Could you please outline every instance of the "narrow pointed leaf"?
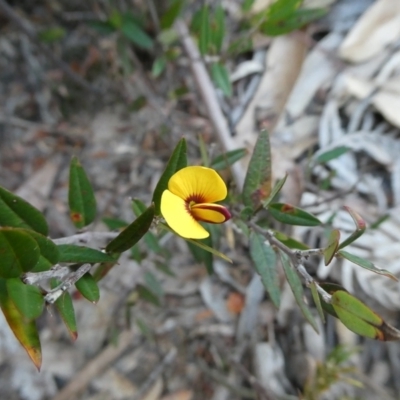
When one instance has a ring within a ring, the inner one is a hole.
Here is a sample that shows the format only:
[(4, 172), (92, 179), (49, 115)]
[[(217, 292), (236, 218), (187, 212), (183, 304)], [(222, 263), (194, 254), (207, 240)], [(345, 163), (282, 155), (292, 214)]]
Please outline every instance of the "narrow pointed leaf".
[[(147, 246), (150, 250), (156, 253), (161, 253), (163, 250), (158, 241), (157, 237), (152, 232), (148, 231), (143, 237), (143, 239)], [(147, 207), (144, 203), (137, 199), (133, 199), (132, 202), (132, 208), (134, 213), (136, 217), (139, 217), (145, 211)]]
[(6, 280), (7, 288), (8, 293), (11, 299), (18, 310), (27, 320), (33, 320), (39, 317), (42, 313), (44, 305), (44, 299), (42, 294), (40, 290), (37, 286), (29, 285), (24, 284), (19, 278), (15, 278)]
[(343, 291), (336, 291), (332, 296), (332, 304), (339, 318), (346, 327), (352, 331), (360, 335), (379, 340), (397, 340), (400, 332), (384, 322), (382, 318), (358, 299), (347, 292)]
[(321, 303), (321, 299), (318, 293), (317, 287), (315, 281), (313, 281), (309, 286), (311, 291), (314, 302), (317, 308), (317, 310), (322, 322), (325, 323), (325, 317)]
[(324, 253), (324, 261), (326, 266), (329, 265), (336, 253), (338, 249), (340, 237), (340, 231), (336, 229), (335, 229), (333, 230), (332, 230), (329, 237), (327, 246), (324, 250), (323, 255)]
[(37, 243), (39, 247), (40, 253), (39, 259), (37, 263), (31, 271), (32, 272), (40, 272), (49, 270), (52, 266), (58, 263), (59, 259), (59, 251), (57, 245), (53, 241), (42, 235), (38, 233), (32, 231), (28, 231), (29, 235), (34, 238)]
[(291, 225), (308, 226), (316, 226), (322, 224), (319, 220), (311, 214), (301, 209), (285, 203), (275, 203), (269, 205), (268, 210), (273, 217), (280, 222)]
[(126, 228), (114, 239), (106, 246), (106, 251), (109, 253), (120, 253), (129, 249), (135, 245), (148, 231), (152, 223), (154, 216), (154, 203), (148, 207), (144, 213), (143, 213), (133, 222)]
[(122, 19), (121, 30), (124, 36), (138, 46), (144, 49), (148, 50), (153, 48), (154, 44), (152, 39), (142, 28), (134, 17), (130, 13), (126, 13)]
[(309, 246), (305, 245), (305, 244), (285, 235), (284, 233), (276, 231), (274, 231), (274, 235), (276, 239), (277, 239), (288, 247), (292, 249), (307, 250), (309, 249)]
[(29, 321), (22, 316), (17, 309), (8, 294), (7, 289), (6, 280), (0, 278), (0, 305), (6, 320), (14, 334), (22, 346), (27, 352), (32, 361), (38, 370), (40, 370), (42, 359), (41, 348), (39, 336), (36, 326), (35, 321)]
[(266, 208), (268, 207), (278, 193), (279, 193), (283, 186), (286, 181), (288, 175), (286, 174), (283, 179), (278, 180), (272, 189), (270, 194), (269, 195), (262, 203), (263, 207)]
[(94, 221), (96, 213), (96, 201), (92, 187), (88, 178), (82, 166), (76, 157), (73, 157), (70, 164), (69, 189), (69, 199), (70, 217), (75, 226), (80, 229)]
[(136, 288), (138, 294), (140, 298), (144, 300), (157, 306), (161, 306), (161, 303), (159, 297), (148, 288), (146, 286), (142, 285), (138, 285)]
[(174, 174), (181, 169), (187, 166), (187, 150), (186, 141), (183, 137), (178, 143), (173, 152), (162, 175), (159, 180), (154, 191), (152, 201), (155, 206), (155, 215), (160, 215), (161, 213), (160, 207), (161, 203), (161, 197), (163, 193), (168, 187), (168, 183), (173, 174)]
[(213, 48), (214, 52), (220, 53), (225, 35), (225, 13), (223, 8), (220, 4), (216, 7), (214, 16), (210, 31), (210, 43)]
[[(55, 306), (61, 317), (68, 331), (72, 341), (76, 340), (78, 336), (77, 327), (74, 308), (71, 296), (66, 290), (55, 302)], [(61, 282), (57, 281), (53, 279), (51, 282), (51, 288), (53, 289), (58, 286)]]
[(258, 209), (262, 202), (271, 194), (271, 184), (272, 180), (271, 175), (271, 157), (269, 137), (267, 130), (262, 130), (259, 135), (252, 154), (245, 179), (243, 190), (243, 201), (244, 205), (253, 209), (254, 210)]
[(256, 269), (261, 278), (263, 284), (275, 306), (279, 309), (280, 301), (280, 291), (279, 278), (277, 269), (276, 254), (270, 245), (265, 243), (265, 238), (261, 235), (253, 231), (250, 234), (250, 254)]
[(178, 16), (179, 15), (184, 4), (185, 0), (173, 0), (171, 4), (162, 15), (160, 19), (160, 25), (163, 30), (171, 28), (175, 20)]
[[(331, 295), (337, 291), (340, 290), (347, 292), (345, 288), (340, 285), (331, 283), (319, 283), (319, 286), (323, 289), (329, 294)], [(325, 302), (321, 295), (318, 293), (320, 299), (321, 305), (324, 311), (336, 318), (338, 318), (338, 316), (335, 310), (332, 305), (332, 304)]]
[(377, 267), (370, 261), (355, 255), (343, 250), (338, 251), (338, 255), (366, 269), (371, 271), (372, 272), (382, 275), (384, 275), (395, 281), (398, 281), (398, 278), (387, 270)]
[(200, 248), (229, 262), (232, 263), (232, 260), (228, 257), (222, 253), (207, 245), (202, 241), (198, 240), (190, 239), (184, 239), (188, 242)]
[(164, 297), (164, 292), (162, 286), (159, 281), (154, 274), (150, 272), (146, 272), (144, 275), (144, 279), (148, 288), (161, 299)]
[(91, 274), (87, 273), (81, 277), (75, 284), (75, 285), (77, 289), (85, 298), (93, 303), (97, 303), (99, 299), (100, 295), (99, 288), (95, 280)]
[(48, 233), (48, 225), (42, 213), (30, 204), (20, 197), (1, 187), (0, 188), (0, 226), (6, 227), (25, 228), (38, 232), (46, 236)]
[(356, 230), (344, 241), (339, 245), (339, 249), (341, 249), (347, 246), (352, 243), (356, 240), (365, 232), (366, 228), (366, 224), (364, 220), (362, 219), (360, 215), (350, 208), (346, 206), (345, 207), (346, 211), (351, 215), (356, 226)]
[(350, 150), (350, 148), (345, 146), (339, 146), (331, 150), (322, 153), (314, 160), (318, 163), (322, 163), (320, 164), (326, 163), (334, 159), (338, 158), (342, 155), (346, 153)]
[(5, 278), (15, 278), (21, 275), (22, 273), (31, 271), (38, 262), (40, 254), (40, 250), (36, 241), (25, 230), (16, 228), (0, 228), (0, 277)]
[(200, 21), (199, 44), (199, 49), (202, 56), (206, 55), (207, 53), (210, 41), (210, 22), (209, 9), (208, 5), (204, 5), (201, 9), (200, 14)]
[(318, 327), (316, 322), (309, 308), (305, 302), (303, 286), (298, 274), (290, 264), (289, 258), (286, 254), (279, 250), (281, 258), (284, 271), (288, 282), (291, 288), (296, 301), (300, 308), (304, 316), (317, 333), (319, 333)]
[(64, 245), (58, 245), (59, 255), (60, 255), (59, 262), (68, 263), (91, 263), (112, 262), (116, 262), (116, 259), (110, 255), (98, 250), (91, 248), (69, 244)]
[(214, 158), (211, 163), (210, 167), (216, 170), (222, 170), (227, 168), (247, 155), (247, 149), (243, 148), (233, 150), (220, 155)]
[(229, 74), (226, 68), (223, 64), (219, 63), (213, 63), (211, 67), (211, 74), (214, 82), (217, 87), (222, 90), (223, 94), (228, 98), (232, 96), (232, 86), (230, 80)]

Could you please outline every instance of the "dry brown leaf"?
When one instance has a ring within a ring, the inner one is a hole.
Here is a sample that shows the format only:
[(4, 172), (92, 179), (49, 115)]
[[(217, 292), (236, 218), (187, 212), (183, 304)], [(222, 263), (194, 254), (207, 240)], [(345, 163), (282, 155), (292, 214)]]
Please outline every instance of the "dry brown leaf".
[[(400, 108), (400, 100), (399, 79), (392, 79), (387, 82), (373, 97), (371, 101), (374, 106), (380, 111), (385, 118), (395, 126), (400, 127), (400, 116), (399, 112)], [(348, 75), (345, 78), (345, 85), (350, 94), (359, 99), (362, 99), (370, 95), (377, 87), (371, 82), (370, 82)]]
[[(304, 40), (298, 35), (286, 35), (274, 39), (266, 56), (266, 71), (261, 81), (257, 91), (254, 97), (248, 106), (246, 112), (236, 126), (236, 130), (237, 134), (234, 139), (236, 143), (236, 147), (252, 147), (257, 137), (258, 130), (256, 128), (255, 114), (257, 109), (262, 112), (264, 121), (263, 125), (268, 129), (272, 130), (281, 114), (287, 99), (295, 83), (302, 66), (306, 50), (306, 45)], [(246, 168), (249, 158), (243, 159), (243, 167)]]
[(400, 2), (395, 0), (378, 0), (369, 7), (344, 40), (339, 50), (339, 55), (348, 61), (353, 62), (362, 62), (372, 57), (380, 52), (387, 46), (400, 38)]
[(245, 303), (245, 299), (243, 295), (243, 294), (237, 292), (234, 292), (230, 293), (226, 301), (228, 310), (233, 314), (237, 314), (241, 313), (241, 312), (244, 307)]

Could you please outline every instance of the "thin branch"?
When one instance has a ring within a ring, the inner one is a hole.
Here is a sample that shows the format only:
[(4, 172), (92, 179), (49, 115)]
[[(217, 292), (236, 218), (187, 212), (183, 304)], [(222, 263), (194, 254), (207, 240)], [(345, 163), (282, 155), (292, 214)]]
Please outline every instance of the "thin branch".
[(22, 275), (22, 280), (25, 284), (30, 285), (36, 284), (38, 282), (49, 279), (53, 278), (62, 279), (70, 273), (70, 269), (65, 266), (60, 266), (59, 264), (55, 264), (50, 270), (41, 272), (34, 273), (28, 272)]
[(92, 264), (84, 264), (78, 268), (78, 270), (70, 274), (59, 286), (52, 290), (47, 293), (44, 297), (44, 299), (47, 303), (52, 304), (66, 291), (72, 286), (85, 274), (90, 271)]
[(56, 57), (53, 51), (43, 44), (38, 37), (36, 31), (32, 25), (26, 20), (16, 13), (12, 7), (4, 0), (0, 0), (0, 11), (22, 31), (26, 35), (33, 41), (40, 50), (42, 52), (55, 64), (73, 81), (80, 86), (93, 93), (98, 94), (102, 92), (99, 89), (92, 86), (87, 81), (77, 74), (70, 68), (68, 64), (61, 60)]
[(95, 240), (111, 240), (118, 236), (120, 232), (83, 232), (85, 233), (80, 233), (72, 236), (55, 239), (52, 239), (53, 242), (58, 245), (63, 244), (85, 244)]

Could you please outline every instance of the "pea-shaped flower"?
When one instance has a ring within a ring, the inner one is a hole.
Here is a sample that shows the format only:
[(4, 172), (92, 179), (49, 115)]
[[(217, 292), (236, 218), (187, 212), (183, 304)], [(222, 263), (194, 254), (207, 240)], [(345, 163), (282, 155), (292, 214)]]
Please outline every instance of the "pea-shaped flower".
[(215, 170), (209, 168), (198, 166), (190, 166), (182, 169), (175, 173), (170, 179), (168, 183), (168, 189), (163, 192), (161, 199), (161, 213), (170, 227), (181, 236), (185, 238), (200, 239), (208, 237), (209, 233), (202, 227), (198, 221), (202, 221), (210, 223), (222, 223), (231, 218), (231, 214), (226, 207), (214, 203), (225, 199), (227, 193), (227, 189), (225, 183)]

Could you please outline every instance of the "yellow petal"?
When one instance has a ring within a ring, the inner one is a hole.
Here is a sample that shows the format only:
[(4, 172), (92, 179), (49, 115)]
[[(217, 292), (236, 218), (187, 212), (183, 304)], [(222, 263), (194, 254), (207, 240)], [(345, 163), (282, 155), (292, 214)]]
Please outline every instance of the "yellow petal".
[(171, 177), (168, 184), (168, 189), (176, 195), (188, 201), (192, 200), (196, 203), (213, 203), (225, 199), (227, 193), (227, 189), (225, 183), (215, 170), (209, 168), (198, 166), (190, 166), (180, 170)]
[(176, 233), (185, 238), (200, 239), (208, 237), (209, 233), (194, 219), (190, 213), (184, 200), (178, 196), (172, 193), (168, 190), (165, 190), (162, 195), (161, 200), (161, 212), (167, 223)]
[(191, 207), (191, 212), (194, 218), (201, 221), (213, 223), (222, 223), (226, 221), (231, 218), (231, 215), (227, 208), (223, 206), (218, 204), (206, 203), (202, 203), (200, 204), (196, 204)]

